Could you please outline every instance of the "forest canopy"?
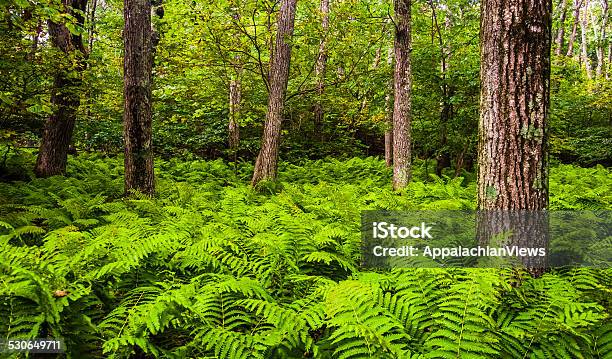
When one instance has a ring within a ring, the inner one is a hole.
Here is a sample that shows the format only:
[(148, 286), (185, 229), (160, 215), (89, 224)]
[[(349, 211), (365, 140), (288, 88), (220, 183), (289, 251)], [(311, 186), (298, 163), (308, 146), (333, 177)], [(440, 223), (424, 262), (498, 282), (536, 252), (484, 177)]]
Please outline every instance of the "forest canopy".
[[(165, 158), (177, 156), (255, 160), (267, 111), (271, 49), (273, 52), (279, 6), (277, 1), (197, 1), (167, 0), (152, 10), (163, 16), (152, 15), (155, 38), (152, 87), (153, 147), (156, 155)], [(330, 1), (327, 28), (323, 27), (320, 1), (303, 1), (297, 6), (280, 146), (281, 158), (293, 162), (306, 158), (343, 157), (384, 154), (384, 135), (387, 115), (392, 108), (393, 46), (394, 24), (391, 18), (394, 6), (388, 1)], [(36, 147), (45, 121), (52, 112), (51, 96), (57, 71), (67, 68), (77, 72), (74, 56), (63, 56), (50, 40), (47, 22), (54, 20), (65, 24), (71, 34), (83, 38), (82, 85), (77, 91), (80, 101), (72, 144), (77, 151), (122, 152), (123, 78), (123, 2), (111, 0), (89, 0), (82, 13), (67, 15), (61, 10), (59, 1), (2, 1), (0, 25), (0, 128), (3, 147)], [(479, 98), (479, 2), (470, 0), (416, 1), (412, 4), (412, 131), (413, 157), (440, 160), (442, 167), (471, 170), (476, 157)], [(559, 161), (584, 165), (610, 164), (612, 103), (609, 27), (606, 1), (555, 1), (552, 26), (553, 46), (550, 112), (550, 154)], [(232, 83), (239, 84), (239, 106), (235, 119), (240, 141), (234, 151), (229, 147), (230, 90)], [(322, 40), (327, 54), (323, 91), (318, 90), (317, 64)], [(317, 105), (322, 114), (317, 121)]]

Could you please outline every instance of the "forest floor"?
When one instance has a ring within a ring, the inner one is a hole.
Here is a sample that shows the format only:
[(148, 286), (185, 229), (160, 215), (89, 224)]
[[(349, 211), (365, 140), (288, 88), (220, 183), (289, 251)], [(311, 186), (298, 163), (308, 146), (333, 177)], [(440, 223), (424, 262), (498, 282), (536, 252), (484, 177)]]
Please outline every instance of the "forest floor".
[[(458, 210), (475, 208), (476, 186), (473, 174), (441, 178), (428, 174), (419, 161), (408, 189), (399, 196), (390, 189), (390, 170), (376, 158), (309, 161), (299, 165), (282, 163), (277, 182), (264, 183), (257, 192), (248, 186), (253, 164), (230, 165), (221, 161), (156, 161), (157, 196), (152, 199), (137, 195), (123, 199), (123, 161), (95, 155), (80, 155), (69, 160), (67, 176), (0, 183), (0, 318), (0, 333), (6, 331), (9, 337), (63, 337), (72, 357), (125, 357), (144, 353), (157, 357), (280, 358), (316, 357), (320, 358), (403, 357), (604, 357), (612, 352), (612, 325), (610, 321), (612, 271), (583, 268), (554, 270), (535, 280), (522, 270), (502, 269), (406, 269), (374, 272), (360, 268), (360, 212), (371, 209), (406, 210)], [(583, 168), (559, 164), (550, 169), (550, 209), (612, 209), (612, 172), (605, 167)], [(8, 160), (9, 169), (31, 168), (33, 158), (26, 153)]]

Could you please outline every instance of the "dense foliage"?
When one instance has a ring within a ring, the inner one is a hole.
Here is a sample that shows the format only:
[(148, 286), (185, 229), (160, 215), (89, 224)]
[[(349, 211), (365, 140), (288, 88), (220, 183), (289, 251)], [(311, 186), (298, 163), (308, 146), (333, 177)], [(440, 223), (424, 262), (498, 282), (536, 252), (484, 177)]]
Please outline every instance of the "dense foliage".
[[(0, 341), (10, 338), (63, 338), (70, 358), (467, 358), (610, 358), (612, 354), (612, 269), (576, 268), (551, 269), (536, 279), (525, 269), (368, 269), (361, 262), (360, 216), (364, 210), (476, 210), (477, 197), (476, 166), (480, 105), (480, 48), (480, 0), (411, 0), (411, 77), (410, 144), (413, 176), (407, 188), (391, 190), (391, 169), (382, 159), (393, 106), (393, 43), (396, 36), (393, 1), (331, 0), (328, 14), (320, 0), (300, 0), (295, 16), (295, 29), (285, 41), (291, 45), (287, 93), (276, 99), (283, 103), (278, 179), (250, 183), (270, 97), (279, 0), (141, 0), (139, 10), (153, 11), (152, 24), (130, 27), (152, 36), (152, 85), (126, 91), (123, 62), (126, 51), (124, 22), (137, 12), (124, 9), (122, 0), (81, 0), (82, 10), (63, 8), (70, 0), (0, 0)], [(537, 129), (541, 156), (505, 142), (493, 160), (522, 152), (510, 175), (497, 173), (499, 183), (515, 182), (517, 191), (542, 190), (550, 153), (550, 191), (536, 208), (555, 210), (612, 210), (612, 45), (609, 40), (608, 1), (554, 1), (552, 69), (540, 71), (551, 96), (540, 116), (547, 128), (517, 127), (513, 136), (526, 136)], [(144, 168), (124, 164), (121, 152), (154, 159), (156, 191), (149, 161), (150, 192), (129, 191), (128, 176)], [(36, 152), (69, 155), (69, 165), (33, 175)], [(40, 146), (41, 132), (56, 114), (71, 114), (58, 123), (71, 123), (50, 137), (64, 141), (46, 151)], [(122, 131), (122, 116), (145, 103), (139, 131)], [(53, 25), (83, 48), (54, 46)], [(531, 168), (525, 158), (535, 159), (541, 170), (532, 181), (525, 175)], [(519, 92), (528, 92), (527, 77), (513, 76)], [(152, 94), (130, 104), (128, 95), (152, 90)], [(137, 132), (146, 133), (134, 148), (127, 143)], [(517, 104), (520, 100), (509, 95), (498, 102)], [(497, 116), (504, 128), (515, 119)], [(326, 71), (317, 66), (324, 52)], [(518, 23), (517, 34), (530, 24)]]
[[(359, 213), (365, 209), (473, 209), (476, 187), (472, 176), (438, 178), (421, 163), (415, 166), (415, 179), (403, 193), (393, 193), (388, 182), (390, 174), (383, 161), (374, 158), (308, 161), (300, 165), (282, 163), (279, 182), (263, 184), (263, 194), (246, 185), (252, 169), (249, 165), (232, 166), (220, 161), (159, 161), (156, 170), (159, 177), (158, 198), (123, 198), (121, 161), (96, 155), (71, 158), (69, 176), (0, 184), (0, 332), (12, 337), (62, 337), (67, 341), (70, 357), (120, 357), (297, 358), (309, 357), (326, 358), (607, 358), (612, 352), (612, 324), (610, 320), (612, 271), (581, 268), (552, 271), (535, 280), (523, 270), (469, 269), (399, 269), (384, 273), (360, 270)], [(600, 166), (591, 169), (559, 164), (551, 169), (551, 209), (612, 209), (611, 171)], [(9, 166), (29, 166), (32, 160), (26, 152), (8, 159)]]
[[(239, 118), (241, 141), (238, 156), (251, 161), (257, 153), (266, 108), (268, 70), (278, 8), (277, 2), (271, 0), (217, 1), (167, 0), (163, 4), (163, 18), (153, 17), (160, 41), (156, 47), (153, 73), (154, 143), (157, 155), (167, 157), (190, 154), (209, 159), (224, 156), (228, 158), (229, 81), (238, 77), (242, 84), (242, 102)], [(304, 0), (298, 5), (286, 106), (281, 157), (288, 161), (306, 157), (378, 155), (383, 153), (383, 135), (388, 110), (392, 64), (387, 58), (393, 43), (392, 2), (345, 0), (331, 2), (329, 32), (322, 32), (319, 0)], [(85, 26), (78, 27), (72, 17), (59, 15), (57, 1), (9, 0), (0, 3), (0, 144), (35, 146), (44, 121), (51, 112), (50, 95), (53, 85), (53, 76), (59, 68), (72, 66), (70, 59), (66, 59), (46, 41), (45, 22), (49, 19), (66, 22), (74, 33), (84, 33), (88, 54), (74, 143), (81, 150), (122, 151), (122, 1), (113, 0), (97, 1), (97, 6), (88, 6)], [(412, 5), (413, 123), (412, 128), (415, 157), (449, 156), (452, 165), (470, 168), (475, 160), (479, 96), (479, 2), (471, 0), (419, 1)], [(587, 78), (577, 38), (571, 56), (553, 56), (551, 115), (551, 153), (566, 163), (587, 165), (612, 163), (611, 145), (612, 86), (607, 76)], [(594, 64), (596, 47), (608, 47), (609, 39), (599, 39), (595, 36), (602, 25), (603, 17), (598, 0), (589, 4), (592, 31), (586, 30), (587, 54)], [(325, 94), (317, 97), (314, 70), (320, 39), (326, 39), (328, 55)], [(569, 15), (562, 24), (560, 6), (555, 0), (554, 35), (562, 27), (568, 38), (573, 24)], [(320, 99), (326, 114), (320, 134), (313, 126), (313, 104)], [(571, 0), (564, 0), (567, 10), (571, 14)], [(604, 63), (604, 73), (610, 74), (610, 63)]]

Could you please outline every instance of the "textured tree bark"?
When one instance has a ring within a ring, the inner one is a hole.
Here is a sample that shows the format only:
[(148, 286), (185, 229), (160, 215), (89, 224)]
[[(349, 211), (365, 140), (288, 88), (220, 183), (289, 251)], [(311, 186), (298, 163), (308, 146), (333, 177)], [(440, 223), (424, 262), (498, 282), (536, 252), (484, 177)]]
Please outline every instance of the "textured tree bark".
[(125, 192), (127, 196), (133, 189), (148, 195), (153, 195), (155, 191), (153, 160), (152, 135), (151, 93), (152, 59), (151, 0), (124, 0), (124, 17), (125, 21), (124, 36), (124, 119), (125, 169)]
[[(42, 136), (41, 143), (34, 171), (38, 177), (46, 177), (63, 174), (66, 172), (67, 156), (79, 105), (82, 80), (82, 72), (85, 66), (84, 58), (86, 54), (81, 35), (72, 35), (65, 24), (48, 22), (49, 33), (53, 46), (63, 52), (67, 58), (76, 60), (76, 65), (61, 67), (55, 76), (51, 101), (53, 112), (45, 124)], [(84, 22), (82, 14), (85, 12), (86, 0), (62, 0), (62, 7), (64, 12), (75, 17), (78, 24), (82, 26)]]
[(394, 83), (393, 139), (393, 186), (394, 190), (400, 190), (406, 187), (410, 179), (411, 173), (411, 68), (410, 56), (411, 48), (411, 0), (395, 0), (395, 39), (394, 46), (395, 58)]
[[(523, 246), (541, 246), (547, 244), (546, 217), (538, 214), (548, 208), (547, 129), (549, 105), (552, 0), (483, 0), (481, 10), (481, 89), (479, 135), (478, 207), (481, 212), (478, 224), (479, 236), (503, 233), (514, 228), (512, 243)], [(526, 259), (522, 261), (534, 276), (543, 274), (543, 264)], [(534, 211), (536, 215), (530, 216), (516, 215), (517, 211)], [(527, 230), (533, 224), (540, 229), (536, 232)]]
[(261, 148), (255, 164), (255, 168), (252, 180), (252, 185), (255, 186), (262, 180), (268, 180), (276, 178), (277, 171), (278, 153), (281, 131), (282, 118), (284, 107), (284, 100), (286, 92), (289, 74), (291, 51), (290, 40), (293, 34), (297, 0), (282, 0), (278, 17), (278, 26), (276, 38), (276, 43), (270, 66), (270, 89), (268, 101), (268, 108), (265, 121)]
[(479, 164), (478, 207), (482, 209), (523, 209), (538, 210), (548, 208), (547, 146), (547, 124), (549, 107), (550, 57), (551, 35), (551, 0), (485, 0), (482, 7), (481, 19), (481, 90), (479, 133)]
[(587, 76), (589, 79), (593, 79), (592, 69), (590, 61), (588, 54), (588, 39), (587, 34), (589, 26), (588, 21), (588, 14), (589, 0), (586, 0), (585, 8), (582, 14), (580, 25), (581, 27), (581, 60), (584, 64)]
[(317, 79), (316, 91), (317, 99), (314, 108), (314, 129), (316, 134), (322, 139), (323, 127), (323, 118), (324, 116), (321, 98), (323, 96), (325, 87), (325, 79), (327, 59), (327, 48), (326, 50), (327, 43), (326, 39), (329, 28), (329, 0), (321, 0), (320, 9), (322, 16), (322, 24), (323, 36), (320, 41), (318, 55), (315, 68), (315, 75)]
[(559, 29), (557, 33), (556, 40), (556, 48), (555, 53), (558, 57), (562, 55), (562, 50), (564, 45), (565, 29), (565, 22), (567, 11), (567, 0), (560, 0), (560, 8)]
[(569, 39), (568, 43), (568, 47), (567, 51), (566, 56), (573, 57), (574, 53), (574, 45), (577, 33), (577, 29), (580, 21), (580, 8), (582, 4), (582, 0), (574, 0), (574, 4), (573, 17), (574, 20), (572, 28), (572, 32)]

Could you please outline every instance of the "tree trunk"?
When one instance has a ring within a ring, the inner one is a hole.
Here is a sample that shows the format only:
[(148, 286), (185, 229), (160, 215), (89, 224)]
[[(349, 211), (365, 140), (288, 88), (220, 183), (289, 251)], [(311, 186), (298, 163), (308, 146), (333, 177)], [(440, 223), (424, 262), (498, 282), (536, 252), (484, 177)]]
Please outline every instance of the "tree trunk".
[(582, 18), (580, 23), (581, 25), (581, 59), (584, 64), (586, 72), (588, 79), (592, 79), (593, 75), (592, 74), (592, 70), (590, 61), (588, 53), (588, 39), (587, 35), (588, 29), (588, 10), (589, 2), (590, 1), (586, 0), (585, 8), (582, 14)]
[(393, 139), (393, 186), (394, 190), (400, 190), (406, 187), (410, 179), (411, 173), (411, 66), (410, 58), (411, 46), (411, 0), (395, 0), (395, 41), (394, 46), (395, 58), (394, 83)]
[(567, 0), (561, 0), (560, 2), (561, 12), (559, 22), (559, 29), (557, 33), (556, 42), (556, 49), (555, 53), (557, 56), (561, 56), (564, 43), (565, 29), (565, 22), (567, 11)]
[[(510, 245), (514, 244), (523, 247), (537, 247), (546, 246), (548, 240), (546, 216), (541, 215), (548, 206), (547, 127), (549, 103), (552, 0), (484, 0), (481, 9), (481, 89), (479, 134), (478, 207), (481, 211), (478, 220), (478, 235), (480, 240), (511, 231)], [(544, 272), (545, 263), (532, 257), (522, 257), (523, 263), (534, 276), (539, 276)], [(530, 216), (526, 211), (535, 213)]]
[(484, 0), (481, 12), (481, 91), (479, 133), (478, 207), (482, 209), (527, 210), (540, 210), (548, 207), (547, 147), (547, 124), (549, 109), (550, 56), (551, 36), (551, 0)]
[[(48, 26), (52, 44), (66, 55), (67, 60), (74, 56), (77, 60), (76, 65), (67, 65), (60, 68), (55, 76), (51, 103), (53, 107), (53, 112), (45, 124), (38, 156), (34, 171), (37, 176), (42, 177), (64, 174), (66, 170), (67, 155), (72, 136), (77, 113), (80, 102), (80, 95), (82, 80), (82, 72), (85, 66), (84, 60), (85, 52), (81, 35), (73, 35), (64, 24), (49, 21)], [(62, 0), (62, 7), (64, 12), (75, 17), (78, 24), (82, 26), (84, 22), (82, 14), (85, 12), (86, 0)]]
[[(385, 160), (387, 167), (391, 167), (393, 163), (393, 116), (392, 103), (393, 81), (390, 80), (387, 86), (387, 93), (385, 97), (385, 105), (386, 127), (384, 136), (385, 142)], [(390, 68), (393, 64), (393, 48), (389, 46), (387, 59), (387, 63)]]
[(124, 17), (125, 21), (124, 36), (124, 46), (125, 50), (124, 59), (124, 131), (125, 153), (125, 190), (127, 196), (134, 189), (148, 195), (154, 194), (155, 189), (154, 178), (152, 136), (151, 89), (152, 65), (152, 43), (151, 4), (150, 0), (124, 0)]
[(236, 161), (240, 138), (238, 120), (240, 110), (242, 93), (240, 75), (241, 70), (238, 70), (235, 78), (232, 78), (230, 82), (229, 101), (229, 141), (230, 149), (234, 161)]
[[(89, 5), (89, 11), (88, 18), (89, 16), (88, 39), (88, 53), (91, 54), (93, 50), (95, 30), (95, 25), (97, 5), (97, 0), (92, 0)], [(86, 118), (91, 120), (92, 97), (92, 88), (88, 87), (85, 95), (86, 109)], [(90, 134), (86, 133), (86, 138), (88, 138)]]
[(577, 33), (577, 29), (580, 21), (580, 8), (583, 0), (574, 0), (574, 7), (573, 16), (574, 20), (572, 28), (572, 32), (569, 39), (568, 44), (568, 48), (566, 56), (573, 57), (574, 53), (574, 45)]
[(317, 79), (316, 91), (317, 99), (314, 108), (314, 132), (322, 139), (323, 121), (324, 115), (321, 97), (323, 96), (325, 85), (325, 78), (327, 59), (326, 39), (329, 29), (329, 0), (321, 0), (320, 9), (322, 16), (322, 37), (320, 41), (317, 61), (315, 68), (315, 75)]
[(284, 106), (284, 100), (286, 92), (289, 74), (291, 53), (290, 40), (293, 34), (297, 0), (281, 0), (276, 39), (276, 43), (270, 66), (270, 89), (268, 101), (268, 107), (260, 151), (256, 161), (255, 168), (252, 180), (252, 185), (255, 186), (262, 180), (267, 180), (276, 178), (277, 170), (278, 152), (280, 141), (282, 118)]
[[(436, 8), (432, 0), (429, 3), (432, 10), (432, 20), (437, 38), (440, 51), (440, 72), (441, 83), (440, 87), (442, 94), (442, 98), (440, 110), (439, 143), (439, 152), (436, 158), (436, 167), (435, 171), (437, 176), (441, 178), (444, 168), (451, 166), (451, 159), (449, 151), (447, 147), (448, 141), (448, 123), (453, 114), (453, 109), (451, 99), (453, 95), (453, 91), (447, 82), (448, 62), (451, 53), (448, 43), (444, 45), (444, 41), (439, 23)], [(448, 33), (451, 27), (450, 16), (450, 10), (447, 10), (445, 21), (445, 29)], [(432, 46), (434, 40), (432, 34)]]
[(90, 6), (91, 8), (89, 16), (89, 25), (88, 34), (89, 40), (88, 38), (89, 44), (89, 52), (91, 53), (93, 47), (95, 32), (95, 19), (97, 7), (97, 0), (92, 0)]
[(597, 45), (596, 52), (597, 58), (596, 75), (598, 78), (602, 77), (604, 70), (605, 64), (605, 60), (604, 47), (606, 40), (606, 31), (608, 15), (608, 0), (601, 0), (602, 6), (602, 17), (601, 28), (598, 32), (595, 25), (595, 21), (593, 21), (593, 26), (595, 34), (597, 41)]
[(612, 41), (610, 41), (608, 45), (608, 54), (607, 59), (608, 67), (608, 71), (606, 71), (606, 79), (609, 79), (610, 77), (610, 66), (612, 63)]

